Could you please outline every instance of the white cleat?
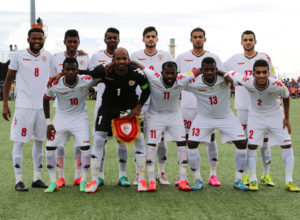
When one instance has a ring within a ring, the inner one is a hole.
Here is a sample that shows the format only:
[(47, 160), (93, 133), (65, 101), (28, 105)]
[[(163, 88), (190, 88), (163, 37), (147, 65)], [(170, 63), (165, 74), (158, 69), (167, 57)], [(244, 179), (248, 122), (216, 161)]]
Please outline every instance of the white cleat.
[(136, 173), (136, 177), (134, 182), (133, 185), (138, 186), (139, 182), (138, 179), (139, 181), (139, 175), (140, 174)]
[(93, 193), (99, 191), (99, 185), (97, 181), (98, 180), (95, 180), (91, 181), (91, 182), (87, 184), (87, 188), (85, 189), (85, 193)]
[(159, 173), (156, 179), (157, 182), (163, 185), (170, 185), (170, 183), (166, 178), (166, 176), (164, 172), (163, 173), (162, 171), (160, 175)]

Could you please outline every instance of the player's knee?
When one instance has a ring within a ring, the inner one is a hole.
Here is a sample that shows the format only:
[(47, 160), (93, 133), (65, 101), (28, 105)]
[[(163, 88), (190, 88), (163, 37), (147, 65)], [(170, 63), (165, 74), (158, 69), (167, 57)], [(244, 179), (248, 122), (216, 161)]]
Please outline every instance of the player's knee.
[(247, 147), (247, 141), (245, 140), (241, 140), (237, 141), (234, 141), (234, 143), (237, 149), (246, 149)]
[(99, 148), (104, 147), (105, 145), (107, 134), (107, 132), (103, 132), (97, 131), (95, 132), (94, 141), (94, 147)]
[(80, 150), (81, 150), (85, 151), (90, 149), (90, 146), (80, 146)]
[(192, 141), (188, 141), (188, 148), (191, 149), (196, 149), (198, 146), (199, 142)]

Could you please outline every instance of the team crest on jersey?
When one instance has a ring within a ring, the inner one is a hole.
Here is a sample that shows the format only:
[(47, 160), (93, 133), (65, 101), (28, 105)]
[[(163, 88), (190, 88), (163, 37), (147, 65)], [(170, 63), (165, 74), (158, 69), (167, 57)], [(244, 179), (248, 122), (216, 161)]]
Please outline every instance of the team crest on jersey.
[(173, 89), (180, 89), (182, 87), (180, 85), (176, 85), (176, 87), (175, 85)]
[(129, 80), (128, 84), (129, 82), (129, 86), (134, 86), (136, 82), (137, 81), (131, 80)]
[(80, 86), (80, 92), (82, 92), (86, 91), (87, 87), (86, 86), (82, 86), (81, 88)]
[(161, 61), (162, 60), (164, 56), (161, 54), (159, 56), (158, 54), (158, 59)]
[(273, 92), (269, 92), (268, 95), (270, 96), (274, 96), (276, 94)]
[(228, 85), (224, 82), (223, 82), (219, 84), (219, 88), (221, 89), (225, 89), (227, 86)]
[(79, 65), (82, 65), (86, 62), (84, 60), (80, 60), (79, 63)]
[(42, 59), (45, 63), (47, 59), (47, 57), (46, 56), (42, 56)]

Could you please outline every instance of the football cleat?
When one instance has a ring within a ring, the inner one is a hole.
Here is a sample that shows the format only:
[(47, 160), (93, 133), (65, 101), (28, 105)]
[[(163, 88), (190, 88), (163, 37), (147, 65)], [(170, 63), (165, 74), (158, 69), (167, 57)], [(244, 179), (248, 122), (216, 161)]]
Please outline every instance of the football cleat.
[(221, 186), (221, 184), (218, 179), (216, 175), (212, 175), (209, 179), (208, 184), (209, 184), (213, 186)]
[(139, 179), (139, 175), (137, 171), (136, 175), (135, 180), (133, 184), (133, 185), (137, 185), (136, 186), (140, 183), (138, 181)]
[(124, 176), (120, 178), (119, 177), (118, 184), (119, 185), (123, 187), (128, 187), (132, 184), (128, 181), (128, 178)]
[[(179, 176), (177, 180), (174, 184), (176, 186), (178, 186), (180, 182), (180, 178)], [(188, 186), (188, 179), (186, 177), (185, 181)]]
[(85, 191), (87, 187), (87, 182), (85, 181), (81, 181), (80, 184), (80, 190), (81, 192), (85, 192)]
[(139, 192), (143, 192), (147, 191), (147, 182), (143, 179), (142, 178), (138, 184), (138, 190)]
[(195, 184), (191, 186), (191, 190), (199, 190), (203, 189), (203, 182), (199, 179), (198, 178), (195, 182)]
[(53, 184), (51, 181), (47, 189), (45, 190), (44, 191), (44, 192), (49, 193), (51, 193), (57, 190), (59, 187), (57, 187), (57, 183), (54, 182)]
[(157, 182), (163, 185), (170, 185), (170, 182), (167, 180), (164, 172), (160, 172), (162, 173), (160, 175), (159, 173), (156, 179)]
[(300, 190), (300, 188), (296, 187), (291, 180), (290, 183), (289, 181), (286, 185), (285, 183), (285, 190), (292, 192), (299, 192)]
[(244, 185), (241, 179), (239, 179), (234, 183), (233, 187), (236, 189), (244, 191), (244, 190), (248, 190), (250, 188), (248, 186)]
[(249, 186), (249, 190), (254, 191), (258, 191), (258, 182), (256, 181), (251, 181)]
[(48, 187), (42, 180), (38, 180), (34, 182), (33, 181), (31, 186), (35, 188), (48, 188)]
[(243, 185), (249, 185), (250, 183), (250, 175), (248, 174), (244, 174), (242, 180)]
[(150, 181), (148, 186), (147, 191), (151, 192), (155, 192), (156, 190), (156, 182), (152, 180), (153, 181)]
[(65, 181), (64, 177), (62, 177), (58, 178), (58, 179), (56, 183), (57, 183), (57, 187), (60, 188), (64, 186), (65, 186)]
[(99, 184), (97, 180), (92, 180), (89, 184), (88, 182), (85, 192), (88, 193), (93, 193), (99, 191)]
[(24, 191), (22, 192), (28, 191), (28, 189), (24, 184), (22, 181), (19, 181), (15, 186), (15, 190), (18, 191)]
[(265, 174), (261, 176), (261, 182), (267, 185), (268, 186), (275, 186), (275, 185), (272, 180), (271, 176), (269, 174)]
[(190, 191), (191, 189), (192, 188), (187, 185), (185, 180), (184, 180), (180, 182), (178, 186), (178, 189), (184, 191)]
[(74, 185), (80, 185), (81, 181), (81, 175), (80, 177), (76, 179), (74, 177), (73, 184)]

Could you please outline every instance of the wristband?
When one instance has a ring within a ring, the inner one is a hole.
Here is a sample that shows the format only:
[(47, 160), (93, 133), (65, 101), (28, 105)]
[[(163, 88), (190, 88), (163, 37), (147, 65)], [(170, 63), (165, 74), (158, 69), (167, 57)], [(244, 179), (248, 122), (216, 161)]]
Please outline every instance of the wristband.
[(51, 121), (51, 120), (52, 119), (48, 118), (46, 120), (47, 127), (48, 126), (53, 123)]

